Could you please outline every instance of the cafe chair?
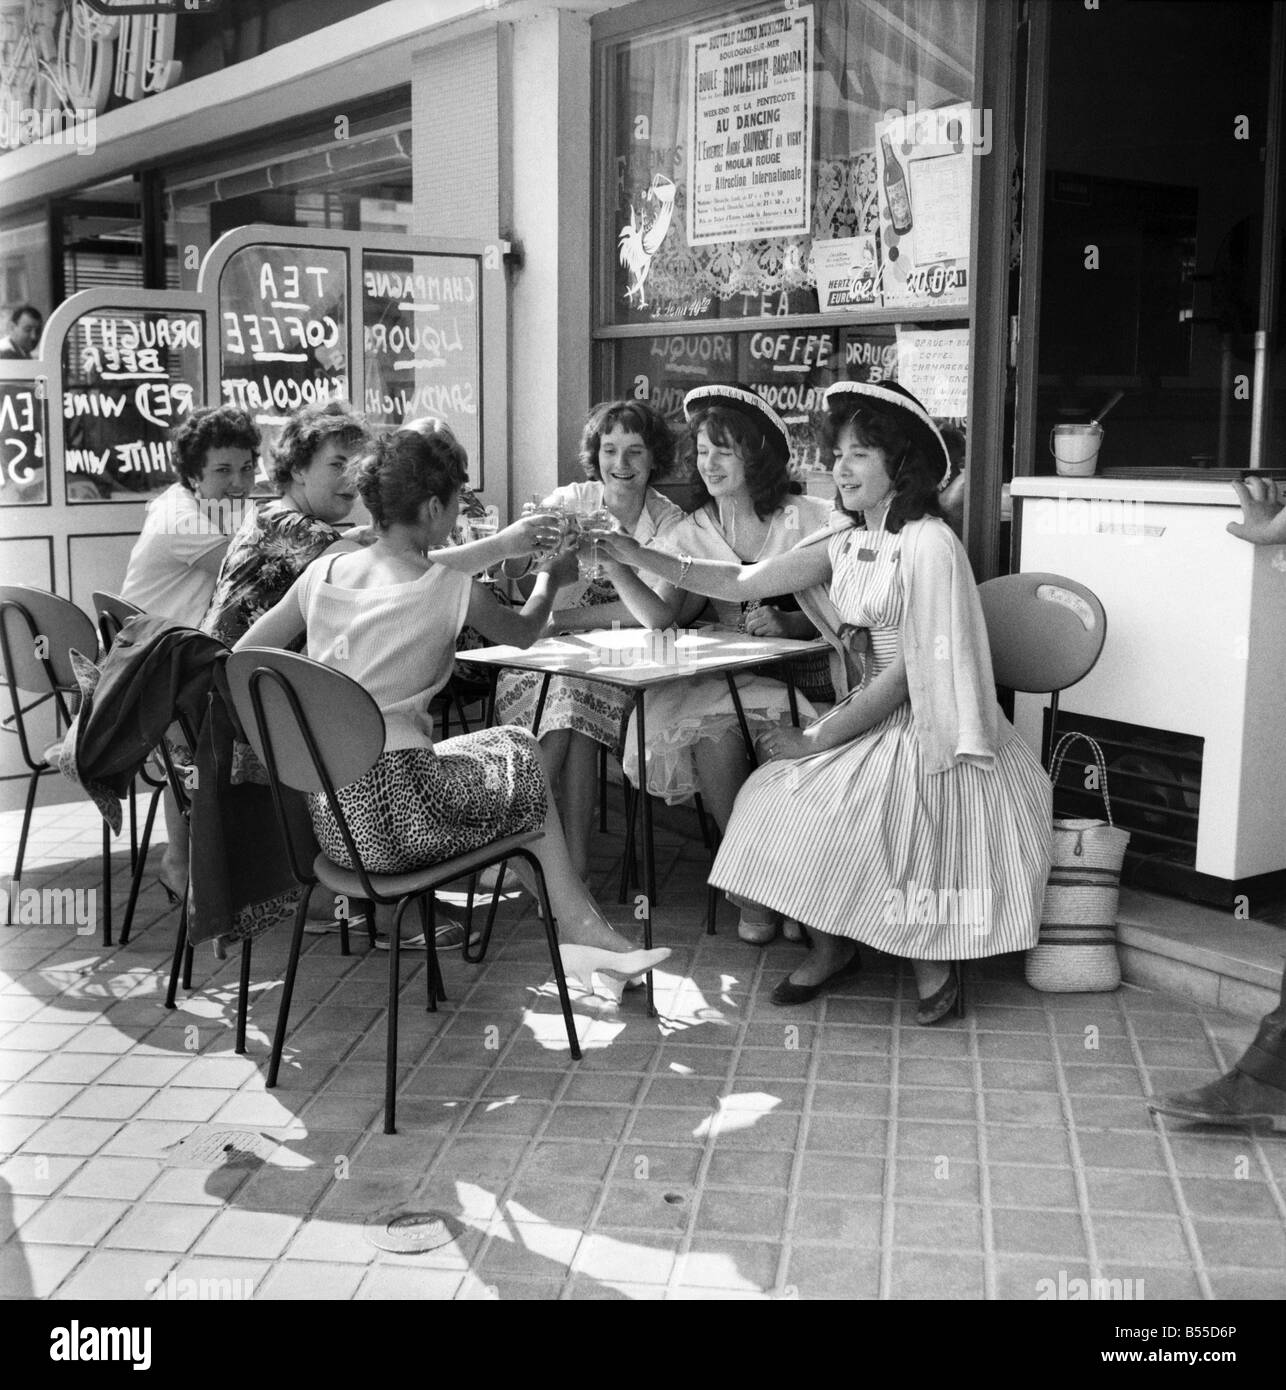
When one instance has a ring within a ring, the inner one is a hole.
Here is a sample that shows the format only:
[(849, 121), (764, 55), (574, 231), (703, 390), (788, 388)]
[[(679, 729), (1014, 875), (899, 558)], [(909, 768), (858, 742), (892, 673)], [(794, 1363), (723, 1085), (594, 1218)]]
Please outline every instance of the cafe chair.
[(1086, 677), (1099, 660), (1106, 634), (1106, 613), (1098, 597), (1084, 585), (1060, 575), (1035, 572), (1003, 576), (984, 582), (978, 589), (988, 633), (996, 685), (1020, 692), (1051, 695), (1041, 753), (1042, 765), (1048, 769), (1050, 752), (1055, 743), (1059, 693)]
[[(395, 1134), (397, 1046), (401, 923), (409, 906), (417, 903), (428, 955), (427, 1007), (430, 1012), (446, 997), (435, 945), (434, 889), (515, 857), (528, 861), (536, 877), (545, 931), (572, 1059), (581, 1057), (543, 871), (530, 846), (544, 836), (539, 830), (506, 837), (441, 863), (401, 874), (374, 873), (364, 867), (335, 792), (366, 774), (384, 752), (384, 718), (372, 697), (349, 677), (300, 655), (266, 648), (248, 648), (232, 653), (225, 669), (238, 720), (269, 776), (274, 803), (294, 877), (303, 890), (296, 916), (266, 1085), (272, 1089), (277, 1083), (309, 899), (318, 883), (334, 893), (396, 908), (389, 941), (389, 976), (384, 1133)], [(297, 821), (287, 813), (285, 792), (324, 794), (354, 869), (343, 867), (301, 840)]]
[[(6, 732), (17, 733), (22, 758), (30, 774), (12, 882), (19, 885), (39, 778), (56, 770), (62, 735), (71, 724), (73, 704), (80, 696), (69, 656), (73, 649), (90, 659), (97, 649), (97, 635), (92, 622), (75, 604), (50, 592), (27, 586), (0, 586), (0, 674), (9, 690), (13, 713), (2, 721)], [(111, 861), (111, 829), (104, 820), (102, 840), (103, 875), (101, 896), (102, 945), (112, 946)], [(31, 744), (36, 732), (28, 726), (28, 715), (48, 702), (54, 713), (54, 741), (37, 753)], [(30, 704), (22, 705), (21, 694), (37, 696)]]
[[(138, 832), (135, 782), (131, 783), (129, 801), (131, 887), (120, 935), (120, 944), (128, 944), (138, 895), (150, 847), (150, 839), (160, 798), (167, 784), (165, 778), (154, 776), (146, 766), (140, 772), (141, 781), (152, 790), (141, 839)], [(94, 591), (91, 599), (97, 618), (102, 655), (107, 656), (119, 631), (130, 618), (143, 615), (145, 611), (118, 595), (103, 591)]]

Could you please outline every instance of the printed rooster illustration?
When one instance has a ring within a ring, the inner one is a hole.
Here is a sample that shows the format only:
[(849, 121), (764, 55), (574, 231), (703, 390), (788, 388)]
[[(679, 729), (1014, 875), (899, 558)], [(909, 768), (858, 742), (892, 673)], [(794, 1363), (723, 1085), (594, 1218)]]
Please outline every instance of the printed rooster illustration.
[(642, 212), (637, 216), (632, 204), (630, 210), (630, 223), (619, 233), (620, 262), (630, 274), (631, 283), (626, 292), (626, 299), (633, 303), (636, 295), (639, 309), (646, 307), (644, 286), (651, 263), (664, 241), (673, 215), (676, 187), (673, 180), (656, 173), (644, 194)]

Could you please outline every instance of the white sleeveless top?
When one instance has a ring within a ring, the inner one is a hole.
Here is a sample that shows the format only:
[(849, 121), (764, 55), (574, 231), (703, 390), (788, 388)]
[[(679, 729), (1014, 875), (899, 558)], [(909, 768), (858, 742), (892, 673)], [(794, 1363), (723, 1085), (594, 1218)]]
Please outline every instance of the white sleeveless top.
[(354, 679), (377, 701), (386, 724), (385, 751), (433, 747), (433, 723), (428, 704), (451, 676), (457, 639), (466, 617), (472, 583), (472, 577), (435, 565), (416, 581), (354, 590), (333, 584), (327, 576), (338, 555), (315, 560), (300, 579), (299, 599), (307, 630), (306, 655)]

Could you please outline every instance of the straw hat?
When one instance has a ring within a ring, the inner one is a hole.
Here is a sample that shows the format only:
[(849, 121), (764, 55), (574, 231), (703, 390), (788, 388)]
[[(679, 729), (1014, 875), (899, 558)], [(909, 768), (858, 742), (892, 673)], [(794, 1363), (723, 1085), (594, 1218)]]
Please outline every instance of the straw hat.
[(883, 411), (896, 417), (910, 439), (932, 460), (940, 460), (942, 473), (938, 488), (941, 492), (952, 476), (952, 464), (946, 443), (936, 424), (920, 402), (912, 393), (895, 381), (872, 383), (845, 380), (836, 382), (825, 390), (824, 399), (828, 408), (856, 399), (869, 409)]
[(683, 402), (685, 419), (690, 423), (694, 415), (702, 411), (714, 408), (732, 410), (751, 417), (759, 427), (770, 450), (779, 455), (782, 462), (789, 462), (791, 450), (790, 435), (785, 423), (772, 407), (750, 388), (742, 384), (700, 386), (687, 393)]

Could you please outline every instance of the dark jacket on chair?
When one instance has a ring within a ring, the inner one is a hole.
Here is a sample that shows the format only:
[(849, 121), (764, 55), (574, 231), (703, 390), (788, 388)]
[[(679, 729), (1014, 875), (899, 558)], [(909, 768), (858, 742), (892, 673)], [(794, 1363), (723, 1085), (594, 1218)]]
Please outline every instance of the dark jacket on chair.
[[(292, 915), (298, 898), (267, 786), (231, 783), (232, 745), (239, 733), (223, 670), (229, 649), (216, 639), (165, 618), (138, 615), (124, 624), (98, 670), (97, 684), (87, 690), (64, 747), (64, 768), (89, 791), (115, 830), (121, 827), (120, 798), (128, 792), (130, 782), (176, 721), (184, 722), (195, 740), (188, 789), (191, 802), (189, 937), (194, 943), (224, 935), (250, 936)], [(291, 811), (308, 827), (307, 809), (301, 796)], [(75, 771), (65, 768), (69, 753)]]

